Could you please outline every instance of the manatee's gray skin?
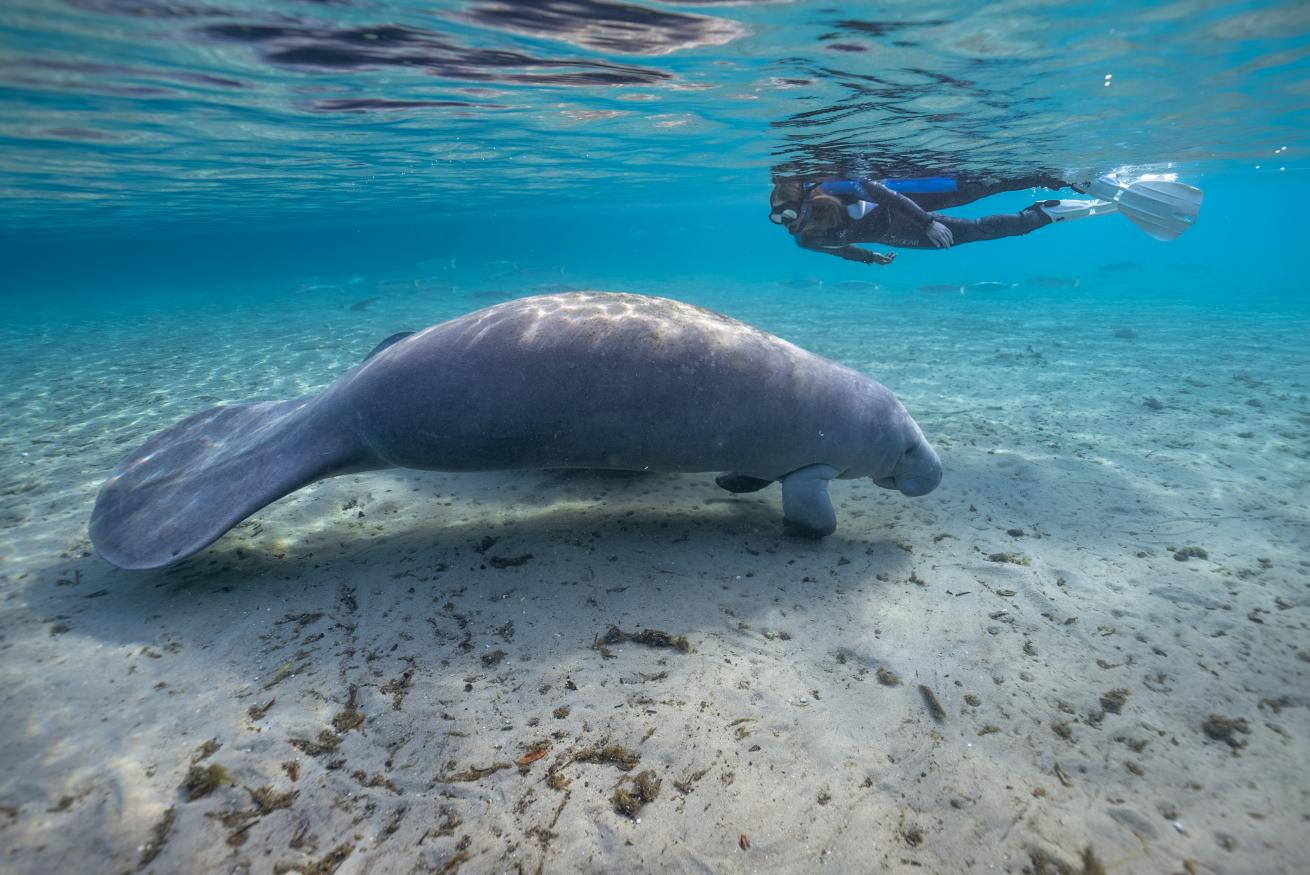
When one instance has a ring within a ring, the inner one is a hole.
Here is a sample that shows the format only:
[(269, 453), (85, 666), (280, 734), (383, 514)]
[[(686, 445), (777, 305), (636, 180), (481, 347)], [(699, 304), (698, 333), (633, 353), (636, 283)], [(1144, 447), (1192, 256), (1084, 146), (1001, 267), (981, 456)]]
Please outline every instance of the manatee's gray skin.
[(197, 414), (156, 435), (119, 465), (100, 491), (91, 520), (91, 537), (100, 556), (123, 568), (155, 568), (193, 555), (264, 505), (323, 477), (394, 466), (451, 471), (540, 468), (592, 468), (668, 472), (731, 471), (717, 481), (731, 491), (753, 491), (781, 479), (785, 520), (792, 531), (819, 536), (833, 532), (837, 523), (826, 489), (828, 479), (866, 477), (911, 496), (927, 494), (941, 481), (940, 459), (892, 392), (870, 378), (717, 313), (665, 299), (610, 293), (574, 293), (518, 299), (410, 334), (393, 335), (317, 397), (222, 406)]

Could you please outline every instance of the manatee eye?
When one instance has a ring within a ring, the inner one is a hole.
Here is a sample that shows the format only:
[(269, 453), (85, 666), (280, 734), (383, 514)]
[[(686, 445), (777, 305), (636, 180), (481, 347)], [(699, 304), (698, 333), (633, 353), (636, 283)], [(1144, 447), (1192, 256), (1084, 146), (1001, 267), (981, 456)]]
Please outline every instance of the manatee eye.
[(917, 445), (913, 445), (904, 450), (904, 455), (907, 456), (913, 455), (917, 449)]

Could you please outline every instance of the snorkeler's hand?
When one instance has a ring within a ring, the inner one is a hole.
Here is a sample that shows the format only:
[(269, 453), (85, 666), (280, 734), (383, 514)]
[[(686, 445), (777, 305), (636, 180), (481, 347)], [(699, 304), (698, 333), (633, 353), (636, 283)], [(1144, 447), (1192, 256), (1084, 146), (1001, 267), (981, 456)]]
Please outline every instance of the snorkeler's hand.
[(868, 263), (872, 264), (885, 265), (892, 263), (896, 257), (896, 252), (881, 253), (875, 252), (870, 252), (871, 259)]
[(938, 248), (947, 248), (953, 245), (953, 235), (949, 228), (937, 221), (933, 221), (925, 231), (927, 238)]

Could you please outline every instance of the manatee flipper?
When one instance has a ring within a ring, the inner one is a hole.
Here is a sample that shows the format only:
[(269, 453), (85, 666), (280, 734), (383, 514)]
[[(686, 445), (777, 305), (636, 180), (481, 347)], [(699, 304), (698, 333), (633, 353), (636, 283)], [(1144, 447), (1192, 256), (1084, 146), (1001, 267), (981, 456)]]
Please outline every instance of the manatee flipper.
[(781, 479), (782, 487), (785, 531), (789, 534), (818, 538), (832, 534), (836, 528), (836, 516), (827, 492), (828, 481), (837, 475), (838, 471), (832, 466), (817, 464), (805, 467), (792, 472)]
[(761, 490), (772, 484), (772, 480), (757, 478), (728, 472), (715, 477), (716, 484), (725, 490), (734, 493), (749, 493)]
[(155, 568), (199, 552), (246, 517), (280, 497), (331, 474), (376, 467), (350, 433), (336, 427), (329, 417), (316, 414), (314, 399), (246, 403), (216, 407), (193, 416), (157, 434), (119, 464), (99, 492), (90, 522), (90, 535), (98, 554), (116, 566), (131, 569)]
[(405, 330), (389, 336), (376, 345), (365, 357), (362, 361), (367, 361), (386, 349), (398, 342), (416, 333), (415, 331), (409, 330)]

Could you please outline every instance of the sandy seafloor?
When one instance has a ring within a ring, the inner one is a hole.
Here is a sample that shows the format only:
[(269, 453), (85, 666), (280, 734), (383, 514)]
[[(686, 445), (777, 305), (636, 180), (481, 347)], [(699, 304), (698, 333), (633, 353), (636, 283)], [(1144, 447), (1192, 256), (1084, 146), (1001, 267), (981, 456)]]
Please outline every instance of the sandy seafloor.
[[(936, 493), (915, 501), (857, 481), (833, 484), (839, 532), (819, 544), (783, 538), (778, 489), (732, 497), (705, 475), (383, 472), (328, 480), (263, 510), (196, 558), (164, 571), (121, 572), (92, 555), (86, 524), (98, 485), (120, 457), (154, 431), (210, 404), (317, 390), (393, 331), (441, 320), (542, 282), (509, 276), (477, 290), (403, 281), (285, 295), (254, 306), (122, 306), (121, 312), (7, 326), (0, 337), (4, 543), (0, 603), (0, 866), (5, 872), (615, 872), (620, 871), (1083, 872), (1087, 846), (1110, 873), (1265, 873), (1301, 871), (1310, 852), (1310, 444), (1309, 315), (1160, 299), (1128, 310), (1084, 288), (932, 296), (842, 283), (740, 288), (697, 282), (621, 286), (712, 306), (872, 374), (899, 394), (944, 457), (945, 480)], [(609, 626), (687, 636), (690, 653), (633, 643), (593, 648)], [(647, 770), (661, 787), (634, 819), (617, 811), (611, 798)], [(640, 757), (632, 771), (578, 756), (611, 745)], [(191, 802), (182, 787), (195, 763), (223, 781)], [(945, 714), (935, 720), (919, 687), (933, 691)]]

